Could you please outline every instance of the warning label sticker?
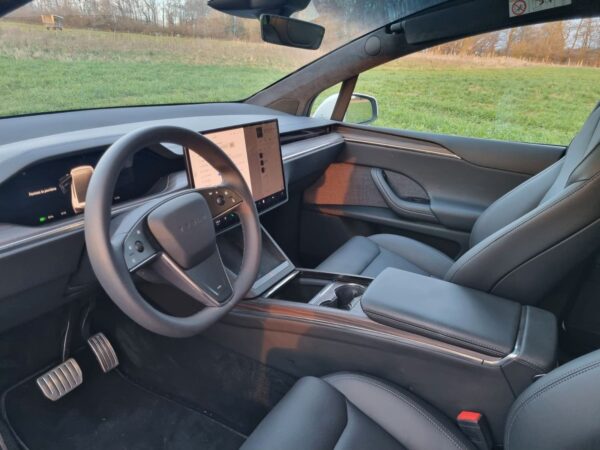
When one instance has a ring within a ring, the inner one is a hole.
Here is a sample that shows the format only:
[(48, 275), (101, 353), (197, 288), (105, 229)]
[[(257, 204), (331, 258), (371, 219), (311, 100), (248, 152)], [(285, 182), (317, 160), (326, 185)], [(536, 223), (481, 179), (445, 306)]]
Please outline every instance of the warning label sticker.
[(573, 0), (509, 0), (509, 13), (510, 17), (516, 17), (549, 9), (570, 5)]

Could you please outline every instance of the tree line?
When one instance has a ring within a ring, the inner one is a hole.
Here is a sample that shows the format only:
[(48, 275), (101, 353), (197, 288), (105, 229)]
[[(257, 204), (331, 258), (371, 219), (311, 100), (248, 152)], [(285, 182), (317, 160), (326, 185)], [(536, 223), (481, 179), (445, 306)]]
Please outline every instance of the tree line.
[[(178, 35), (224, 39), (241, 39), (255, 41), (260, 41), (260, 31), (256, 20), (243, 19), (223, 14), (208, 7), (207, 0), (35, 0), (10, 15), (15, 19), (36, 22), (41, 14), (52, 14), (64, 17), (66, 27), (81, 28), (91, 28), (104, 30)], [(336, 42), (341, 42), (349, 37), (357, 37), (356, 32), (380, 26), (398, 17), (400, 11), (395, 0), (386, 0), (390, 5), (383, 8), (381, 0), (313, 0), (307, 11), (301, 12), (308, 20), (312, 20), (327, 27), (329, 33), (335, 34)]]
[(510, 57), (545, 63), (582, 65), (600, 67), (600, 20), (596, 18), (578, 20), (546, 23), (539, 25), (515, 28), (468, 38), (442, 45), (428, 50), (428, 52), (436, 54), (493, 57)]
[[(237, 39), (259, 42), (261, 37), (259, 27), (255, 20), (242, 19), (220, 13), (209, 8), (206, 0), (35, 0), (12, 14), (13, 18), (36, 22), (41, 14), (55, 14), (65, 17), (65, 27), (144, 33), (165, 34), (222, 39)], [(510, 57), (548, 63), (600, 66), (600, 19), (581, 19), (512, 29), (459, 40), (427, 50), (433, 54), (493, 57)], [(327, 50), (376, 27), (381, 26), (407, 13), (405, 3), (391, 0), (313, 0), (307, 9), (300, 13), (300, 17), (325, 25)], [(424, 0), (434, 4), (438, 0)]]

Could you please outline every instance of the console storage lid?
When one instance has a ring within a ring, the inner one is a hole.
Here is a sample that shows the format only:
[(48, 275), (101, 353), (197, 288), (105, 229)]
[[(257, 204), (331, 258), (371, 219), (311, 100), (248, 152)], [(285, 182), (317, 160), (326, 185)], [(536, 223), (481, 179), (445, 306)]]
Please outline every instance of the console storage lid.
[(503, 357), (513, 352), (519, 331), (523, 309), (520, 304), (485, 293), (437, 279), (396, 269), (388, 268), (375, 279), (362, 297), (362, 307), (366, 314), (374, 321), (441, 341), (492, 356)]

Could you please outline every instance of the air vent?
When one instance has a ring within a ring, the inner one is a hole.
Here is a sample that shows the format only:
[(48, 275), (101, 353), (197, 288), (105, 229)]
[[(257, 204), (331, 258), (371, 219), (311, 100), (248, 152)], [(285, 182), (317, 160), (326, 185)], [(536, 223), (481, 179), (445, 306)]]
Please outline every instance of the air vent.
[(300, 130), (283, 134), (282, 134), (280, 138), (282, 146), (288, 144), (295, 142), (309, 139), (328, 134), (331, 132), (331, 127), (327, 126), (326, 127), (322, 127), (305, 130)]

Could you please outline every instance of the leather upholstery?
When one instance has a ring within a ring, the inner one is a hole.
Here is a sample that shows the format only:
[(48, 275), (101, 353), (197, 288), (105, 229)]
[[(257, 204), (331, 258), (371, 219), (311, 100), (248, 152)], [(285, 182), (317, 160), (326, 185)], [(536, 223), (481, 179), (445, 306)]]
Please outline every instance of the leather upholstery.
[(517, 399), (510, 410), (506, 424), (504, 441), (506, 450), (546, 450), (559, 449), (596, 450), (600, 448), (600, 350), (572, 361), (547, 374), (524, 391)]
[[(382, 450), (401, 449), (414, 450), (475, 449), (471, 443), (452, 422), (431, 406), (404, 390), (370, 377), (349, 373), (339, 373), (322, 379), (311, 377), (302, 378), (263, 421), (244, 444), (242, 450), (326, 450), (375, 449)], [(536, 381), (517, 398), (510, 410), (505, 426), (504, 445), (505, 450), (598, 450), (600, 443), (600, 350), (563, 365)]]
[(381, 450), (445, 450), (470, 449), (474, 448), (453, 423), (433, 408), (406, 391), (370, 377), (349, 373), (339, 373), (322, 379), (311, 377), (302, 378), (264, 420), (244, 444), (241, 450), (352, 450), (376, 449)]
[(400, 236), (381, 234), (368, 237), (357, 236), (351, 239), (334, 253), (317, 268), (325, 272), (354, 274), (375, 277), (386, 268), (390, 267), (424, 275), (428, 275), (443, 278), (453, 263), (453, 260), (441, 252), (415, 240)]
[[(373, 320), (380, 323), (493, 356), (504, 357), (514, 350), (523, 307), (519, 304), (478, 291), (443, 281), (404, 271), (388, 268), (381, 273), (371, 284), (362, 297), (361, 304), (364, 311)], [(395, 295), (400, 287), (403, 295)]]
[[(600, 108), (596, 108), (569, 147), (564, 158), (508, 193), (492, 204), (478, 219), (472, 231), (470, 241), (471, 248), (455, 262), (448, 265), (438, 252), (426, 246), (427, 250), (417, 247), (413, 240), (389, 235), (351, 240), (318, 267), (330, 271), (376, 276), (387, 266), (443, 278), (454, 283), (513, 299), (524, 304), (535, 304), (554, 287), (548, 280), (559, 281), (571, 268), (591, 254), (600, 243)], [(356, 260), (344, 263), (344, 257)]]

